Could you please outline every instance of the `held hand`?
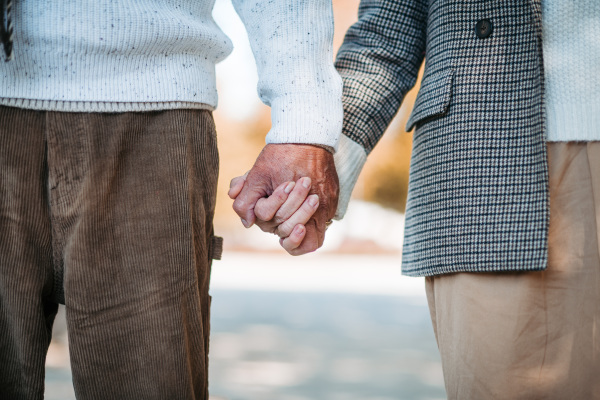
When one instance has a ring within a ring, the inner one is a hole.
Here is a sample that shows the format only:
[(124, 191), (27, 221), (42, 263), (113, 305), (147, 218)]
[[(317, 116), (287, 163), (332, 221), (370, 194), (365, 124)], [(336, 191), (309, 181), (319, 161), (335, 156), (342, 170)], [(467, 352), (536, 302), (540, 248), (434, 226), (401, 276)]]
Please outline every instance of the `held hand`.
[[(294, 144), (269, 144), (263, 149), (251, 171), (244, 177), (239, 177), (232, 180), (229, 194), (231, 198), (235, 198), (234, 209), (247, 228), (256, 222), (263, 230), (275, 233), (282, 237), (281, 244), (291, 255), (298, 255), (313, 251), (322, 245), (327, 221), (334, 216), (337, 205), (338, 183), (332, 154), (317, 146)], [(304, 176), (313, 179), (297, 179)], [(298, 241), (303, 235), (305, 240)]]
[[(276, 189), (271, 196), (259, 199), (254, 209), (256, 218), (255, 222), (263, 231), (273, 233), (279, 236), (281, 246), (288, 251), (296, 249), (301, 243), (304, 238), (306, 231), (304, 226), (318, 209), (319, 203), (317, 194), (308, 195), (311, 184), (310, 178), (304, 177), (295, 182), (285, 182)], [(246, 175), (232, 179), (228, 196), (234, 200), (241, 191), (245, 182)]]

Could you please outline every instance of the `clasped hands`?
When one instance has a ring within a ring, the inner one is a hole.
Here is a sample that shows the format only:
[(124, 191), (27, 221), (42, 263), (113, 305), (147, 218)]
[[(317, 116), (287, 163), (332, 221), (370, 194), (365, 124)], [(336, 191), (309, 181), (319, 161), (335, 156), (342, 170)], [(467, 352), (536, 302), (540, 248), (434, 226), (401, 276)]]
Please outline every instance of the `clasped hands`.
[(314, 251), (323, 244), (327, 222), (332, 219), (336, 211), (339, 191), (337, 174), (332, 153), (318, 146), (298, 144), (267, 144), (260, 154), (251, 170), (243, 176), (237, 177), (231, 181), (228, 195), (234, 200), (233, 207), (247, 229), (255, 223), (263, 231), (273, 233), (280, 237), (280, 244), (290, 255), (299, 255)]

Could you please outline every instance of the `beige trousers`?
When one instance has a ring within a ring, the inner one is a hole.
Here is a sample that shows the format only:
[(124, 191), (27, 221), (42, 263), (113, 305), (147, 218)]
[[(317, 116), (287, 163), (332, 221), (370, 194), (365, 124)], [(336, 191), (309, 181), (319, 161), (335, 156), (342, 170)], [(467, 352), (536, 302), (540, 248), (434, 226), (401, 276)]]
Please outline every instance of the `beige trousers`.
[(542, 272), (498, 273), (461, 273), (426, 278), (426, 289), (434, 329), (441, 355), (448, 399), (472, 400), (501, 399), (600, 399), (600, 236), (600, 142), (584, 143), (552, 143), (548, 145), (550, 185), (550, 206), (549, 261), (547, 270)]

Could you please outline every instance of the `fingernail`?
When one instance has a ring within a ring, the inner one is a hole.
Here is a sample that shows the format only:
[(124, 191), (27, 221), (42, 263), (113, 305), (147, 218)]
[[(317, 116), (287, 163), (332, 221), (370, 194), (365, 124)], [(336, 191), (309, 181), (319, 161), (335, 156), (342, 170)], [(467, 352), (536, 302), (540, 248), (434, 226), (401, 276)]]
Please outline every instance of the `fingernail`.
[(243, 225), (247, 228), (249, 227), (248, 222), (244, 219), (242, 217), (241, 221)]
[(313, 207), (315, 207), (318, 203), (319, 200), (318, 195), (314, 194), (309, 197), (309, 205)]
[(299, 225), (297, 226), (296, 226), (295, 230), (297, 235), (301, 235), (303, 234), (305, 229), (304, 226), (300, 225)]
[(302, 179), (302, 184), (304, 188), (309, 188), (311, 183), (311, 179), (307, 177), (303, 178)]
[(284, 188), (284, 192), (287, 194), (289, 194), (291, 192), (295, 185), (295, 182), (291, 182)]

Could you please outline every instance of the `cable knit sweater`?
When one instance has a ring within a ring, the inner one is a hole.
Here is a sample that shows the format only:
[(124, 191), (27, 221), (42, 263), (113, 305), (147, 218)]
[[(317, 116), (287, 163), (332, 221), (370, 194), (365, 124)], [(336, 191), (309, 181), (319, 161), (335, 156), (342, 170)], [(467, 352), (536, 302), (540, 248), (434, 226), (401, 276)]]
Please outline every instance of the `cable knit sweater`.
[[(548, 141), (600, 141), (600, 32), (600, 0), (572, 0), (568, 1), (550, 0), (542, 0), (542, 18), (546, 116), (546, 131)], [(340, 219), (344, 216), (355, 184), (367, 158), (367, 154), (362, 146), (342, 135), (339, 150), (334, 157), (340, 180), (340, 197), (336, 218)]]
[[(182, 108), (214, 109), (217, 104), (215, 64), (231, 53), (232, 44), (212, 19), (213, 0), (65, 0), (50, 2), (35, 0), (14, 0), (11, 13), (14, 30), (14, 56), (11, 62), (0, 61), (0, 104), (10, 106), (41, 110), (91, 112), (149, 111)], [(234, 5), (247, 29), (260, 75), (258, 89), (261, 100), (272, 107), (272, 128), (267, 137), (267, 143), (308, 143), (336, 147), (342, 124), (341, 81), (332, 64), (333, 13), (330, 0), (234, 0)]]

